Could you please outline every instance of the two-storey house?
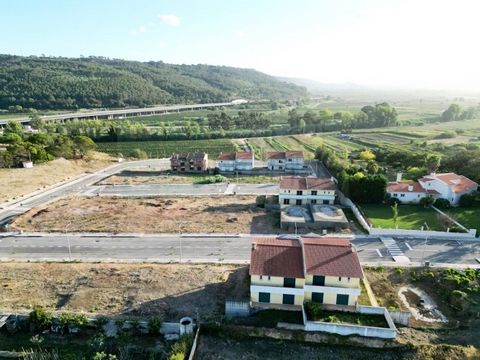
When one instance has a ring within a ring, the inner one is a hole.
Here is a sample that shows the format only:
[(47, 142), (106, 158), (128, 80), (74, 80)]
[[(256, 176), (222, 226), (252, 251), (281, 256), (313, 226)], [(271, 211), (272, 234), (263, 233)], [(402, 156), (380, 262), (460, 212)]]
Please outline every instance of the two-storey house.
[(267, 161), (267, 168), (270, 170), (283, 171), (287, 171), (302, 170), (304, 166), (304, 156), (303, 151), (284, 151), (282, 152), (271, 152), (267, 153), (266, 157)]
[(254, 166), (254, 152), (236, 152), (234, 153), (229, 153), (221, 154), (218, 158), (218, 165), (220, 172), (248, 171), (252, 170)]
[(208, 153), (188, 153), (186, 154), (173, 154), (170, 159), (170, 163), (172, 172), (204, 172), (208, 170)]
[(250, 289), (252, 303), (266, 305), (301, 305), (306, 301), (313, 301), (324, 304), (354, 306), (361, 292), (360, 281), (363, 277), (363, 272), (357, 255), (349, 240), (333, 238), (323, 238), (316, 235), (306, 235), (297, 239), (287, 239), (268, 237), (254, 239), (252, 245), (250, 269), (251, 284)]
[(316, 204), (334, 204), (337, 186), (331, 178), (302, 177), (300, 176), (286, 176), (281, 178), (279, 186), (279, 202), (281, 206)]

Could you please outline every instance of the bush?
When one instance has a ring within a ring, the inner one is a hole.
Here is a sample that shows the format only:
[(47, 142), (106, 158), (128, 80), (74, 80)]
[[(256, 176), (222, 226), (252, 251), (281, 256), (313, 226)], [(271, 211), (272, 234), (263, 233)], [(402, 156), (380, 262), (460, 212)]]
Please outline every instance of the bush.
[(168, 360), (182, 360), (186, 359), (189, 353), (191, 347), (193, 343), (193, 337), (190, 335), (184, 335), (176, 342), (172, 345), (168, 358)]
[(154, 335), (158, 335), (162, 324), (162, 320), (158, 317), (153, 317), (149, 319), (148, 324), (148, 330), (149, 334)]
[(40, 306), (37, 306), (30, 312), (29, 317), (31, 323), (34, 324), (37, 329), (41, 330), (49, 328), (52, 324), (52, 314)]
[(227, 178), (225, 176), (219, 175), (218, 174), (213, 176), (208, 177), (203, 180), (198, 182), (200, 184), (210, 184), (227, 182)]
[(449, 208), (451, 204), (450, 203), (447, 199), (441, 198), (435, 199), (434, 206), (438, 208), (444, 208), (442, 209)]
[(446, 131), (439, 134), (434, 137), (436, 139), (446, 139), (455, 138), (457, 135), (458, 134), (454, 131)]
[(470, 207), (474, 204), (476, 197), (474, 194), (465, 194), (461, 196), (459, 200), (459, 205), (462, 207)]
[(425, 207), (430, 207), (435, 201), (435, 199), (431, 196), (427, 196), (420, 199), (419, 203)]
[(136, 159), (147, 159), (148, 157), (147, 153), (143, 150), (137, 148), (137, 149), (132, 150), (129, 156)]

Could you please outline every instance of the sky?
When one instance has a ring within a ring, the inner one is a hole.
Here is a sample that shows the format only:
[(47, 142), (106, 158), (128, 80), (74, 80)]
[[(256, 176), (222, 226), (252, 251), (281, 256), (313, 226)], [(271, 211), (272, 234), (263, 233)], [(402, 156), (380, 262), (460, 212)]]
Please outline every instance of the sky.
[(407, 88), (480, 90), (480, 20), (480, 1), (474, 0), (133, 0), (0, 0), (0, 53), (23, 55), (42, 55), (77, 57), (90, 55), (144, 61), (150, 60), (181, 64), (194, 64), (199, 63), (251, 68), (273, 75), (311, 79), (326, 83), (353, 83), (363, 85)]

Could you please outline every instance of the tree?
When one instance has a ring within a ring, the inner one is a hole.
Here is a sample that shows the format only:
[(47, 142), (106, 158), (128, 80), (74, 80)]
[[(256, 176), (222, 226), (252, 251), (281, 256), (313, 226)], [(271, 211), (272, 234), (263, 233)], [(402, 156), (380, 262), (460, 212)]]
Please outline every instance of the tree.
[(374, 161), (373, 160), (368, 162), (366, 168), (368, 172), (368, 173), (373, 174), (377, 174), (379, 172), (380, 168), (378, 164)]
[(436, 172), (440, 166), (441, 160), (441, 156), (437, 154), (428, 154), (426, 158), (425, 163), (428, 173)]
[(17, 121), (11, 120), (10, 122), (9, 120), (5, 127), (4, 132), (5, 135), (13, 133), (18, 135), (23, 136), (23, 129), (21, 123)]
[(288, 121), (291, 127), (294, 128), (298, 128), (300, 127), (300, 123), (301, 117), (298, 113), (296, 109), (294, 108), (288, 112)]
[(76, 152), (82, 157), (84, 157), (87, 153), (96, 149), (96, 145), (93, 141), (93, 140), (86, 136), (78, 136), (74, 138), (74, 144)]
[(434, 204), (433, 205), (438, 208), (442, 208), (444, 209), (450, 207), (451, 204), (450, 204), (449, 200), (442, 198), (437, 198), (434, 202)]
[(448, 109), (443, 112), (441, 116), (441, 120), (444, 121), (455, 121), (460, 119), (462, 112), (462, 111), (461, 107), (457, 104), (451, 104)]
[(317, 115), (312, 110), (308, 110), (308, 111), (304, 113), (303, 118), (304, 121), (307, 126), (311, 126), (317, 124), (319, 119)]
[(375, 160), (376, 157), (374, 153), (371, 151), (367, 149), (363, 151), (359, 154), (359, 156), (360, 160), (367, 161), (371, 161)]
[(36, 111), (30, 115), (30, 126), (34, 129), (40, 129), (44, 128), (45, 124), (45, 121), (42, 119), (40, 117)]
[(475, 194), (465, 194), (461, 196), (459, 200), (459, 205), (462, 207), (469, 207), (473, 206), (474, 202), (475, 202), (476, 198)]
[(420, 199), (419, 203), (425, 207), (425, 208), (429, 207), (434, 204), (435, 199), (432, 196), (428, 195), (430, 196), (426, 196)]
[(396, 228), (397, 225), (399, 212), (398, 214), (398, 203), (396, 202), (394, 202), (391, 207), (393, 214), (393, 221)]

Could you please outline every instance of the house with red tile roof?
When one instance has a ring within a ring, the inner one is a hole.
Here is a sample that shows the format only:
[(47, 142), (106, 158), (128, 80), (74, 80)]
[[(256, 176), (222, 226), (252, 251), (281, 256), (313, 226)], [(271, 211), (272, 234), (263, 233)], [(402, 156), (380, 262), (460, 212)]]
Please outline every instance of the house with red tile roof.
[(348, 306), (355, 306), (361, 291), (360, 281), (364, 275), (358, 256), (350, 241), (346, 239), (321, 237), (313, 233), (299, 238), (265, 237), (253, 239), (249, 274), (251, 278), (250, 290), (252, 303), (265, 306), (273, 305), (292, 305), (300, 306), (306, 301), (313, 301), (324, 304)]
[(392, 198), (396, 198), (402, 203), (418, 203), (420, 199), (427, 196), (431, 196), (435, 198), (442, 198), (447, 200), (453, 205), (457, 205), (461, 196), (465, 194), (469, 194), (478, 190), (478, 184), (464, 176), (453, 173), (441, 173), (439, 174), (433, 173), (423, 177), (416, 181), (403, 182), (401, 179), (401, 174), (397, 174), (397, 181), (387, 183), (387, 192)]
[(254, 166), (254, 152), (236, 152), (234, 153), (221, 153), (218, 158), (218, 165), (220, 172), (248, 171), (252, 170)]
[(331, 178), (304, 177), (300, 176), (284, 176), (286, 177), (281, 177), (279, 187), (279, 202), (281, 206), (316, 204), (334, 204), (337, 186)]
[(303, 151), (277, 151), (275, 152), (268, 152), (266, 155), (267, 163), (267, 167), (269, 170), (276, 171), (302, 170), (304, 167), (304, 156)]

